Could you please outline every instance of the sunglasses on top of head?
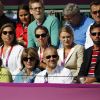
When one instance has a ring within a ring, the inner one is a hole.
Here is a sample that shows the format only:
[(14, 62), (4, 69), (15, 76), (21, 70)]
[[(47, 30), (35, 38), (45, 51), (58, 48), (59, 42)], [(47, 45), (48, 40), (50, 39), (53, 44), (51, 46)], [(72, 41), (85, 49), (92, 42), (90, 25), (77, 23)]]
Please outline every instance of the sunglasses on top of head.
[(47, 58), (45, 59), (50, 59), (52, 57), (53, 58), (57, 58), (59, 56), (57, 55), (49, 55), (45, 57)]
[(12, 35), (15, 33), (12, 31), (3, 31), (2, 34), (7, 35), (7, 34)]
[(100, 32), (91, 32), (92, 37), (93, 36), (96, 36), (97, 33), (99, 37), (100, 36)]
[(47, 36), (47, 33), (43, 33), (41, 34), (35, 34), (36, 39), (37, 38), (40, 38), (40, 36), (43, 38)]
[(36, 59), (33, 57), (25, 57), (24, 56), (23, 61), (29, 61), (27, 60), (33, 61)]

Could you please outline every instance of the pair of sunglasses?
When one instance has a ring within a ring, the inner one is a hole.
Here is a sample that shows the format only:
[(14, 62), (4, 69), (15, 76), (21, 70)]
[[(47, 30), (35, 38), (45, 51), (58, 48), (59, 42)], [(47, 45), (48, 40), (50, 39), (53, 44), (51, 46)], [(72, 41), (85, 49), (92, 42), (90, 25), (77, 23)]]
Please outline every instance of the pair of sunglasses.
[(36, 39), (37, 38), (40, 38), (40, 36), (43, 38), (47, 36), (47, 33), (43, 33), (41, 34), (35, 34)]
[(34, 61), (34, 60), (36, 58), (32, 57), (27, 58), (29, 57), (25, 57), (24, 56), (23, 61), (29, 61), (27, 60)]
[(100, 10), (96, 11), (92, 11), (93, 14), (98, 14), (96, 13), (100, 14)]
[(2, 34), (7, 35), (7, 34), (12, 35), (15, 33), (12, 31), (3, 31)]
[(99, 37), (100, 36), (100, 32), (91, 32), (92, 37), (93, 36), (96, 36), (97, 33)]
[(45, 59), (50, 59), (52, 57), (53, 58), (57, 58), (59, 56), (55, 55), (49, 55), (45, 57), (47, 58)]

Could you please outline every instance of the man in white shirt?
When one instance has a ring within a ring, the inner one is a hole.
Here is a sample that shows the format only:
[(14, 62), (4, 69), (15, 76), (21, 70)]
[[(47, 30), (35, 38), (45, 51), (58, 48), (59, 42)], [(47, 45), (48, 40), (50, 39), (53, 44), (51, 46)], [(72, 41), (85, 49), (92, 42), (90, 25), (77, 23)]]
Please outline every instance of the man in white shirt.
[(72, 75), (69, 69), (65, 68), (62, 66), (57, 66), (57, 62), (59, 58), (58, 56), (57, 49), (52, 46), (51, 46), (47, 48), (46, 48), (43, 55), (43, 59), (44, 63), (46, 63), (47, 66), (45, 70), (44, 70), (38, 74), (37, 75), (35, 79), (35, 83), (57, 83), (64, 84), (68, 84), (72, 83), (73, 79)]

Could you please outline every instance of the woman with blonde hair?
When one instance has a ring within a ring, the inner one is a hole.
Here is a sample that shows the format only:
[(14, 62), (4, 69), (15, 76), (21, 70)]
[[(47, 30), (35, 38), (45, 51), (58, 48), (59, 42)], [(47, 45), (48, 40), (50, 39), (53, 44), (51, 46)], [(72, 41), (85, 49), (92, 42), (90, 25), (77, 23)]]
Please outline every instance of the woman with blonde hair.
[(65, 26), (61, 28), (59, 35), (60, 40), (62, 43), (63, 47), (58, 49), (59, 60), (58, 64), (70, 69), (74, 77), (77, 76), (81, 65), (83, 61), (83, 55), (84, 47), (81, 45), (75, 44), (74, 41), (73, 31), (71, 27), (69, 26)]

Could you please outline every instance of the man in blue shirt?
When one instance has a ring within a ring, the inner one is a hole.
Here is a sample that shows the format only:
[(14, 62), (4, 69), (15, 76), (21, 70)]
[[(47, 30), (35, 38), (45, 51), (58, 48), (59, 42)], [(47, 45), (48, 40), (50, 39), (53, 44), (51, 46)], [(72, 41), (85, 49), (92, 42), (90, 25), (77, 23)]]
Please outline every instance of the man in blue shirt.
[(74, 42), (77, 44), (84, 45), (86, 40), (86, 32), (88, 28), (88, 27), (92, 22), (93, 24), (93, 19), (90, 18), (80, 13), (80, 9), (77, 4), (72, 3), (68, 3), (64, 9), (64, 11), (63, 12), (65, 21), (65, 25), (69, 25), (73, 28), (74, 34)]

